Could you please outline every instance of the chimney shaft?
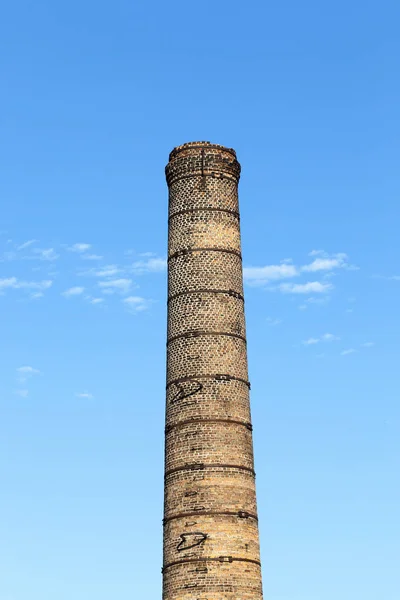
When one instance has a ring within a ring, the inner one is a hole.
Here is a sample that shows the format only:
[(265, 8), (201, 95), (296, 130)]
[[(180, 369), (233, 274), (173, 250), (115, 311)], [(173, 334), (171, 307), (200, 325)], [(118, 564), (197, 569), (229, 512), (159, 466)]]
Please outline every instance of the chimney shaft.
[(238, 196), (239, 166), (234, 150), (206, 142), (194, 142), (177, 147), (171, 152), (166, 170), (169, 193), (167, 388), (166, 417), (163, 592), (163, 600), (262, 600), (262, 592), (252, 435), (249, 397)]

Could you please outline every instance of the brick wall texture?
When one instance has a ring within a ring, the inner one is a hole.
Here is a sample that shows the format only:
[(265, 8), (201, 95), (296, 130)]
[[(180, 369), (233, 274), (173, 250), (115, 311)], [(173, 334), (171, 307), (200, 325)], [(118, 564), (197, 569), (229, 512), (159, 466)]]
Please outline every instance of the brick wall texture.
[(262, 600), (262, 592), (252, 436), (249, 396), (238, 198), (240, 167), (233, 150), (206, 142), (194, 142), (177, 147), (171, 152), (166, 170), (169, 199), (167, 386), (166, 420), (163, 584), (163, 600)]

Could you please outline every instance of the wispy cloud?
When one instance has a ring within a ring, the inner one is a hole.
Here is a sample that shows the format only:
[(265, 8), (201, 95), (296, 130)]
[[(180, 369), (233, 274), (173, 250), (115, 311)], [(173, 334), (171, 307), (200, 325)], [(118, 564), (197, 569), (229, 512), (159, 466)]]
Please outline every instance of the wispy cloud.
[(120, 294), (125, 294), (129, 292), (132, 286), (132, 280), (125, 278), (118, 279), (112, 279), (104, 281), (99, 281), (98, 285), (102, 290), (106, 294), (113, 294), (117, 292), (122, 293)]
[(58, 260), (59, 256), (53, 248), (41, 249), (37, 248), (33, 248), (33, 252), (36, 258), (40, 260), (47, 261), (53, 261)]
[[(129, 265), (124, 265), (110, 264), (88, 270), (81, 273), (81, 275), (91, 276), (99, 278), (112, 278), (118, 275), (132, 275), (130, 274), (140, 275), (148, 273), (160, 273), (166, 271), (167, 263), (166, 259), (154, 256), (147, 256), (142, 259), (134, 262)], [(87, 258), (91, 255), (82, 255), (81, 258)]]
[(14, 394), (19, 396), (23, 398), (24, 398), (28, 397), (29, 393), (30, 392), (26, 389), (19, 389), (14, 391)]
[(321, 336), (321, 340), (326, 342), (339, 341), (340, 339), (340, 337), (336, 335), (330, 333), (326, 333)]
[(94, 305), (104, 303), (104, 299), (102, 298), (97, 297), (93, 298), (90, 298), (88, 299), (90, 303)]
[(73, 252), (81, 253), (85, 252), (91, 248), (91, 244), (85, 243), (76, 243), (71, 246), (67, 249)]
[(356, 353), (357, 352), (354, 348), (350, 348), (350, 349), (343, 350), (341, 353), (342, 356), (344, 356)]
[(279, 289), (281, 292), (289, 294), (313, 294), (311, 293), (325, 294), (331, 291), (334, 286), (330, 283), (324, 283), (315, 281), (313, 282), (309, 282), (302, 284), (286, 283), (280, 284)]
[(26, 281), (20, 280), (15, 277), (6, 278), (0, 279), (0, 293), (6, 289), (14, 289), (37, 290), (46, 290), (52, 286), (52, 280), (32, 281)]
[(83, 260), (87, 260), (94, 261), (101, 260), (104, 258), (100, 255), (94, 254), (82, 254), (81, 257)]
[(302, 344), (307, 346), (312, 345), (318, 344), (321, 341), (317, 338), (310, 338), (308, 339), (303, 341)]
[(326, 333), (317, 338), (310, 338), (302, 342), (302, 344), (307, 346), (309, 345), (313, 345), (317, 344), (321, 342), (328, 342), (339, 341), (340, 337), (330, 333)]
[(17, 368), (17, 372), (23, 374), (27, 375), (31, 375), (40, 374), (40, 372), (39, 370), (34, 368), (31, 366), (22, 366)]
[(362, 344), (361, 343), (361, 347), (368, 348), (370, 348), (374, 346), (376, 344), (373, 342), (366, 342)]
[(26, 365), (17, 368), (18, 383), (21, 384), (25, 383), (27, 380), (34, 376), (39, 375), (41, 374), (40, 370), (39, 370), (28, 365)]
[(371, 275), (371, 278), (376, 279), (391, 281), (400, 281), (400, 275), (386, 275), (375, 274)]
[(270, 317), (267, 317), (266, 321), (269, 326), (277, 326), (281, 324), (282, 323), (282, 319)]
[(142, 297), (136, 296), (131, 296), (124, 299), (123, 302), (130, 312), (136, 313), (141, 312), (148, 309), (150, 304), (150, 301)]
[[(302, 266), (300, 270), (307, 272), (328, 271), (332, 271), (336, 269), (343, 269), (341, 268), (350, 269), (348, 268), (354, 269), (355, 267), (349, 264), (348, 260), (348, 256), (344, 253), (338, 253), (330, 255), (322, 251), (317, 251), (319, 256), (313, 260), (310, 264)], [(315, 256), (315, 251), (313, 251), (312, 256)]]
[(278, 265), (269, 265), (262, 267), (244, 267), (243, 274), (245, 281), (258, 285), (262, 285), (274, 281), (281, 279), (286, 279), (294, 277), (298, 275), (298, 270), (294, 265), (284, 262)]
[(89, 261), (95, 261), (102, 260), (103, 256), (93, 253), (87, 253), (92, 248), (91, 244), (85, 243), (76, 243), (66, 248), (70, 251), (79, 254), (81, 259)]
[(151, 256), (144, 260), (137, 261), (132, 264), (132, 271), (136, 274), (153, 273), (164, 272), (167, 267), (167, 259)]
[(92, 393), (86, 391), (84, 392), (76, 393), (75, 396), (79, 398), (88, 399), (93, 399), (94, 397)]
[(34, 239), (32, 239), (25, 242), (17, 247), (17, 250), (20, 251), (29, 247), (38, 241)]
[[(324, 273), (324, 279), (333, 275), (334, 271), (338, 269), (357, 269), (349, 263), (348, 256), (344, 253), (329, 254), (321, 250), (313, 250), (309, 255), (315, 258), (312, 262), (301, 266), (296, 266), (291, 259), (286, 259), (277, 264), (258, 267), (251, 266), (243, 268), (244, 280), (251, 285), (268, 285), (278, 280), (291, 279), (298, 277), (305, 273), (314, 273), (319, 272)], [(274, 288), (286, 293), (317, 293), (330, 291), (331, 287), (325, 287), (322, 291), (320, 282), (310, 282), (299, 284), (299, 286), (309, 286), (307, 287), (299, 287), (289, 284), (283, 284), (277, 288)]]
[(83, 293), (85, 289), (84, 287), (75, 286), (68, 289), (63, 292), (62, 291), (62, 295), (68, 298), (68, 297), (77, 296), (83, 294)]
[(112, 264), (111, 265), (107, 265), (100, 267), (91, 269), (80, 273), (82, 275), (91, 276), (100, 278), (115, 277), (115, 276), (123, 273), (124, 269), (118, 265)]

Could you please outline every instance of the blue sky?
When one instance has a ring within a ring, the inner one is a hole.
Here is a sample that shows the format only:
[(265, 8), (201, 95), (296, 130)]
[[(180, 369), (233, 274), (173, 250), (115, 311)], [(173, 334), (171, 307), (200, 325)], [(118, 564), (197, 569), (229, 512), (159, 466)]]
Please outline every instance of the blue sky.
[(399, 317), (400, 284), (399, 211), (399, 4), (393, 1), (279, 2), (131, 2), (22, 0), (3, 4), (0, 23), (1, 119), (0, 166), (0, 322), (2, 359), (0, 365), (0, 600), (160, 599), (163, 477), (163, 430), (165, 382), (167, 191), (163, 172), (171, 147), (191, 140), (208, 140), (236, 148), (243, 169), (240, 190), (250, 372), (265, 595), (267, 600), (399, 600), (400, 502)]

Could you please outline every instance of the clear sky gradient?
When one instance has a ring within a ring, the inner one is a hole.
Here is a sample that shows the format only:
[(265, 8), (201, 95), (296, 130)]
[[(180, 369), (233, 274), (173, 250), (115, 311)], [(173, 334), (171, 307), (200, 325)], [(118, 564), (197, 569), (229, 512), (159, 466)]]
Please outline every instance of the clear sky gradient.
[(250, 372), (265, 600), (400, 600), (400, 468), (399, 317), (400, 283), (399, 208), (400, 5), (394, 1), (182, 2), (17, 0), (3, 3), (0, 22), (0, 233), (0, 600), (160, 600), (161, 594), (164, 393), (165, 389), (167, 196), (164, 169), (171, 148), (187, 141), (206, 140), (236, 148), (243, 169), (240, 190)]

